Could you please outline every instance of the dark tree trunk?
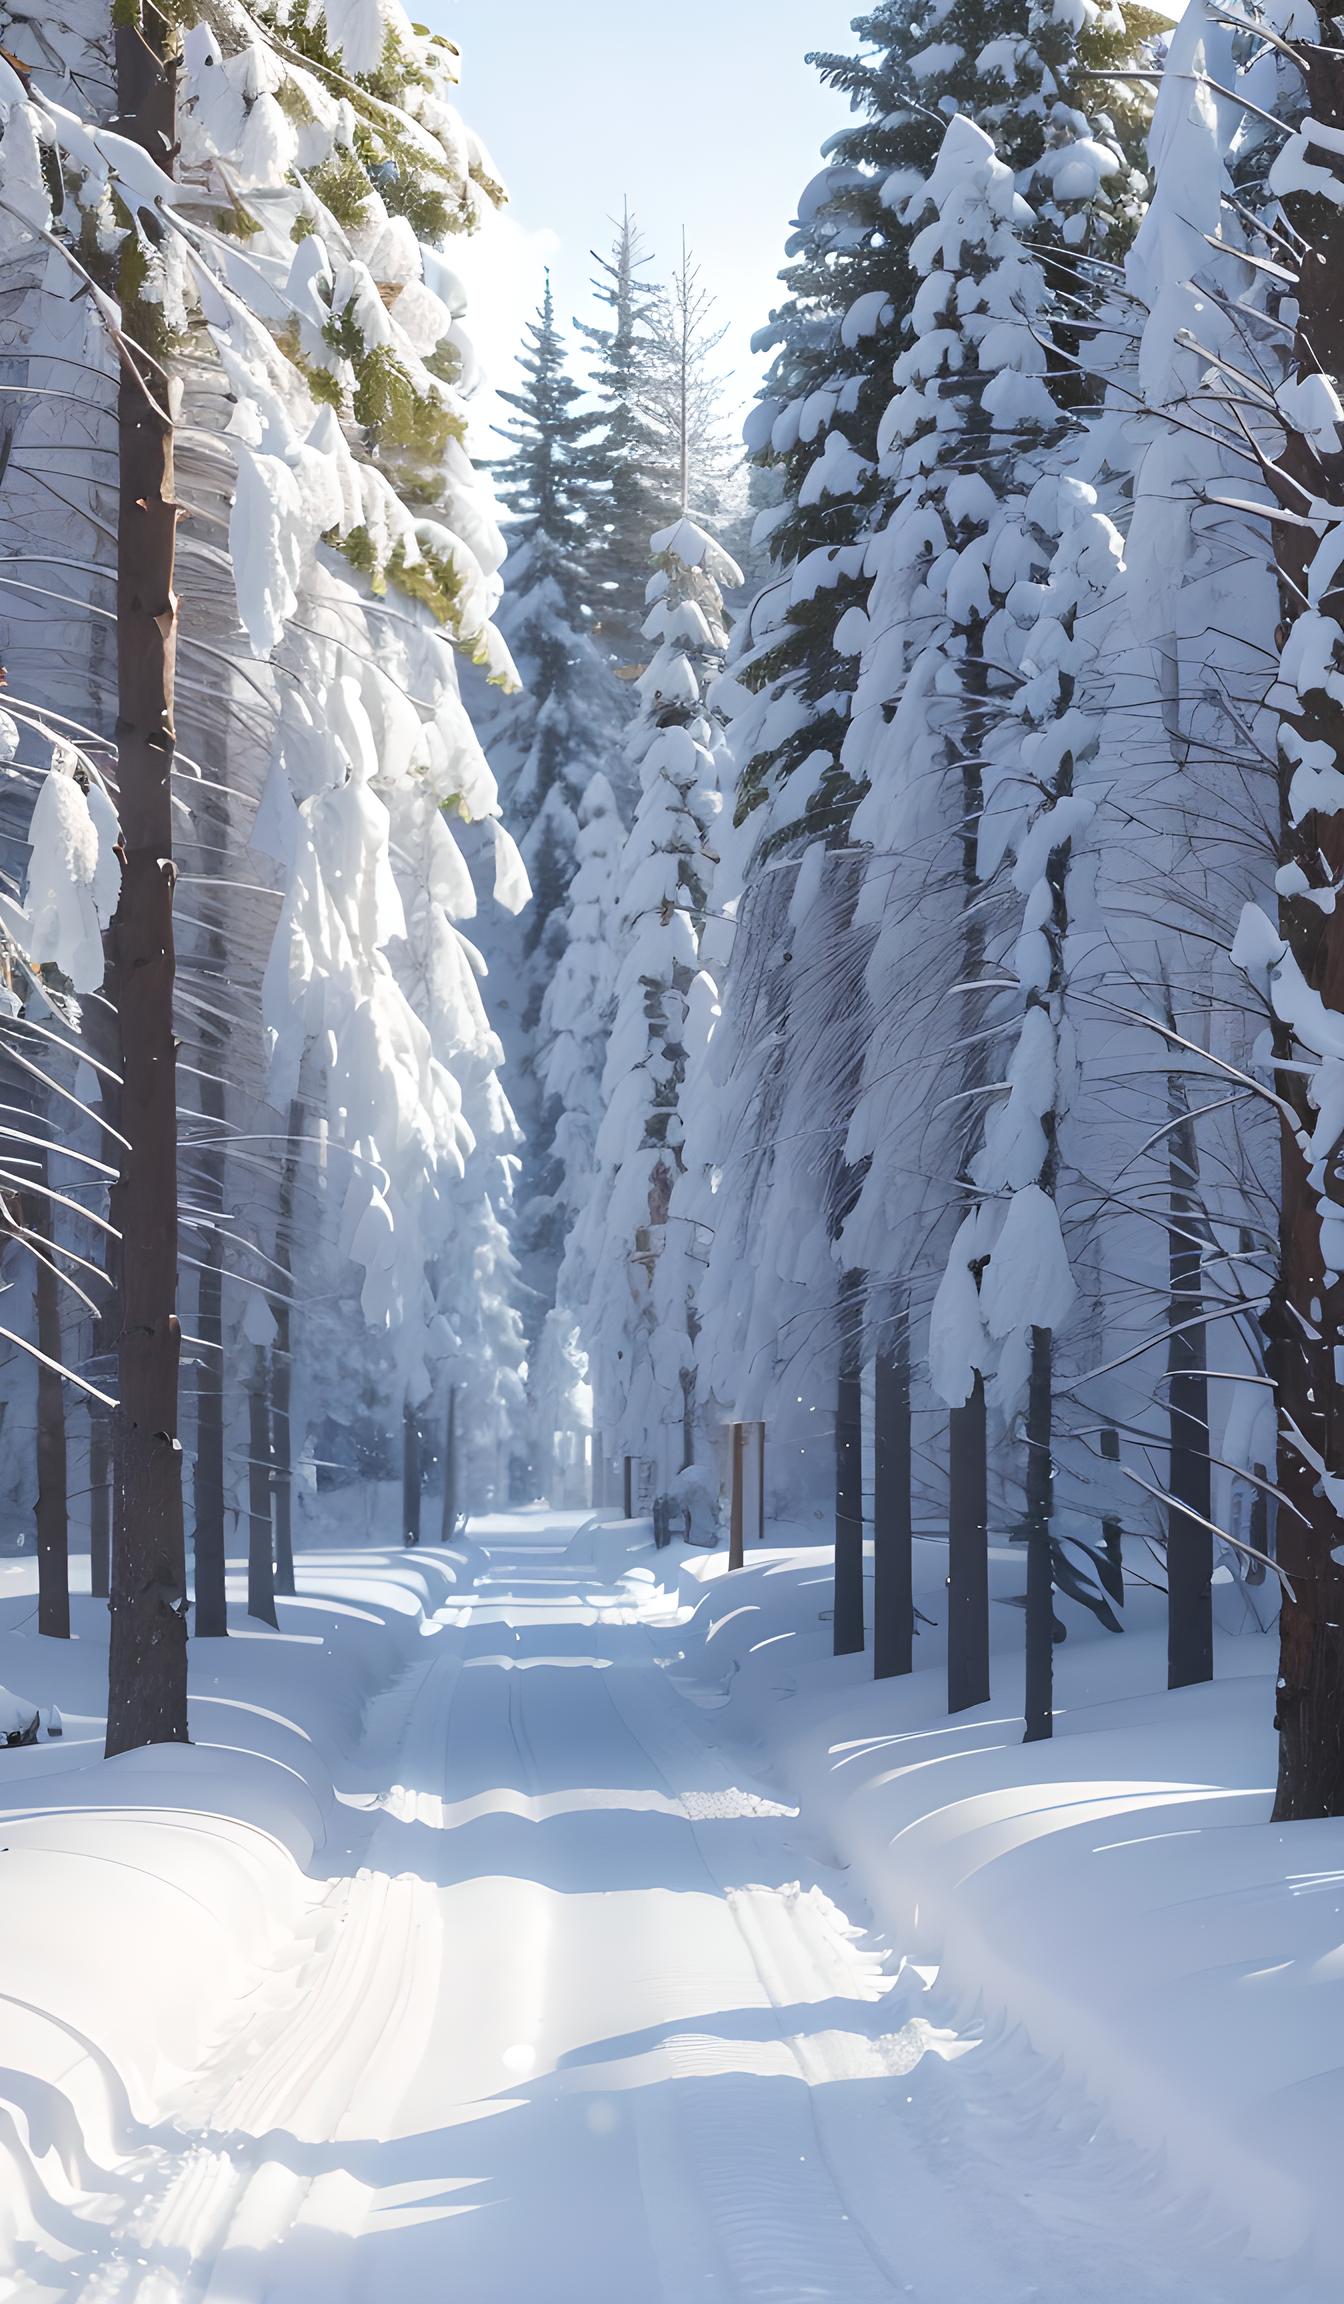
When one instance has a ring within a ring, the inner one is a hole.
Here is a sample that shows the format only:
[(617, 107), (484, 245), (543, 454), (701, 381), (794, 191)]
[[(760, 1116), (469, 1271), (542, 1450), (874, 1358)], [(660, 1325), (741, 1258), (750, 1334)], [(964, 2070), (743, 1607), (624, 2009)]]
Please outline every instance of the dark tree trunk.
[(906, 1676), (913, 1671), (914, 1622), (911, 1394), (910, 1352), (904, 1305), (898, 1308), (894, 1334), (878, 1348), (875, 1370), (874, 1466), (874, 1677)]
[(591, 1503), (594, 1510), (605, 1509), (607, 1502), (607, 1477), (604, 1435), (595, 1428), (592, 1435), (591, 1490)]
[(404, 1404), (403, 1421), (403, 1519), (404, 1543), (411, 1547), (420, 1545), (422, 1529), (422, 1474), (419, 1417), (409, 1400)]
[(833, 1651), (836, 1656), (862, 1653), (865, 1645), (863, 1473), (861, 1363), (857, 1340), (850, 1338), (843, 1347), (837, 1385), (835, 1444), (835, 1534)]
[(968, 1403), (950, 1412), (949, 1426), (948, 1710), (954, 1714), (987, 1701), (990, 1695), (986, 1404), (983, 1380), (979, 1375)]
[(277, 1331), (272, 1354), (272, 1451), (274, 1466), (274, 1513), (277, 1592), (292, 1596), (296, 1589), (293, 1538), (293, 1442), (292, 1421), (293, 1377), (291, 1296), (293, 1255), (292, 1233), (300, 1141), (303, 1129), (303, 1106), (295, 1099), (289, 1113), (286, 1150), (278, 1208), (276, 1259), (282, 1280), (272, 1306)]
[(444, 1482), (441, 1533), (441, 1542), (450, 1543), (455, 1535), (459, 1509), (458, 1418), (458, 1387), (453, 1383), (448, 1390), (445, 1424), (444, 1459)]
[(91, 1403), (89, 1421), (90, 1541), (90, 1591), (94, 1598), (107, 1599), (110, 1592), (111, 1542), (111, 1515), (112, 1511), (110, 1429), (107, 1414), (97, 1403)]
[(635, 1494), (635, 1459), (627, 1455), (623, 1459), (623, 1517), (628, 1521), (634, 1518)]
[[(37, 1192), (27, 1196), (28, 1228), (36, 1243), (35, 1300), (38, 1348), (56, 1367), (37, 1363), (37, 1495), (38, 1634), (65, 1639), (70, 1637), (68, 1471), (65, 1381), (57, 1371), (64, 1361), (60, 1296), (61, 1284), (53, 1259), (54, 1224), (50, 1202)], [(40, 1183), (50, 1185), (50, 1160), (45, 1148), (40, 1155)]]
[(743, 1568), (745, 1564), (745, 1513), (743, 1449), (744, 1427), (735, 1421), (729, 1429), (730, 1465), (730, 1525), (729, 1572)]
[[(1198, 1157), (1193, 1120), (1186, 1114), (1169, 1135), (1171, 1225), (1169, 1229), (1170, 1337), (1168, 1364), (1170, 1493), (1176, 1504), (1168, 1511), (1168, 1679), (1172, 1689), (1210, 1680), (1213, 1675), (1212, 1572), (1213, 1568), (1212, 1501), (1206, 1345), (1202, 1276), (1203, 1220), (1199, 1204)], [(1173, 1083), (1173, 1109), (1185, 1112), (1184, 1091)]]
[[(188, 1737), (186, 1578), (178, 1408), (180, 1329), (177, 1314), (177, 1130), (171, 781), (177, 612), (173, 581), (176, 519), (172, 429), (161, 371), (135, 349), (151, 309), (131, 295), (122, 297), (123, 348), (118, 397), (119, 481), (117, 620), (119, 707), (117, 734), (122, 881), (112, 932), (119, 1007), (124, 1151), (113, 1212), (123, 1242), (117, 1462), (109, 1656), (108, 1754)], [(176, 64), (166, 61), (170, 32), (165, 20), (147, 8), (142, 25), (122, 23), (115, 30), (119, 126), (168, 170), (176, 148)]]
[(248, 1386), (249, 1429), (248, 1442), (248, 1616), (278, 1626), (272, 1519), (272, 1471), (268, 1381), (264, 1355), (258, 1350)]
[(197, 1317), (202, 1345), (196, 1371), (196, 1447), (193, 1477), (195, 1601), (194, 1629), (197, 1637), (226, 1637), (228, 1630), (226, 1594), (225, 1413), (224, 1359), (222, 1347), (223, 1245), (220, 1230), (207, 1233), (198, 1283)]
[(1033, 1327), (1027, 1420), (1027, 1579), (1025, 1649), (1025, 1741), (1049, 1739), (1053, 1733), (1053, 1658), (1055, 1629), (1053, 1550), (1053, 1343), (1051, 1331)]
[[(1277, 1557), (1290, 1584), (1282, 1599), (1277, 1725), (1281, 1736), (1276, 1821), (1344, 1816), (1344, 1570), (1334, 1556), (1341, 1534), (1339, 1515), (1316, 1466), (1344, 1476), (1344, 1399), (1336, 1371), (1344, 1339), (1344, 1283), (1327, 1280), (1321, 1230), (1320, 1180), (1312, 1181), (1303, 1147), (1320, 1127), (1291, 1030), (1280, 1021), (1274, 1034), (1281, 1068), (1274, 1084), (1290, 1108), (1281, 1135), (1280, 1267), (1267, 1332), (1280, 1416), (1279, 1485), (1286, 1498), (1277, 1515)], [(1287, 199), (1288, 215), (1311, 255), (1301, 270), (1296, 368), (1301, 377), (1344, 370), (1344, 213), (1331, 202), (1304, 194)], [(1305, 895), (1280, 899), (1280, 927), (1304, 978), (1331, 1013), (1344, 1013), (1344, 911)], [(1294, 764), (1282, 750), (1283, 861), (1301, 865), (1311, 891), (1344, 879), (1344, 811), (1308, 814), (1295, 826), (1287, 800)], [(1313, 454), (1301, 437), (1289, 435), (1284, 498), (1291, 508), (1315, 500), (1338, 503), (1344, 486), (1344, 454)], [(1305, 113), (1336, 132), (1344, 121), (1344, 55), (1337, 46), (1315, 47), (1294, 43), (1306, 76)], [(1344, 707), (1323, 685), (1317, 685), (1292, 716), (1298, 740), (1344, 767)], [(1285, 622), (1295, 620), (1308, 596), (1307, 565), (1319, 542), (1317, 529), (1280, 524), (1274, 528), (1282, 572)], [(1338, 1143), (1319, 1164), (1335, 1221), (1344, 1203)], [(1338, 588), (1325, 594), (1319, 612), (1340, 622)]]

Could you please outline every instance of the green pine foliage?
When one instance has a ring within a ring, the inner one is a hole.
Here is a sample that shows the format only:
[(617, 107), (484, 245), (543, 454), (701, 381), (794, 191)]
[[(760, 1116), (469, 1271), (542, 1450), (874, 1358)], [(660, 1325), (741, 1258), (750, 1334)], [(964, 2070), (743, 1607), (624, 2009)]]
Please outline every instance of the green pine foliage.
[[(601, 415), (592, 446), (593, 471), (603, 491), (603, 502), (589, 554), (594, 628), (609, 661), (625, 674), (642, 669), (648, 657), (643, 627), (649, 535), (667, 524), (676, 511), (665, 455), (646, 411), (647, 389), (655, 351), (659, 288), (646, 277), (648, 261), (637, 227), (627, 205), (609, 257), (597, 257), (596, 298), (610, 316), (606, 324), (577, 324), (588, 349), (592, 388)], [(663, 484), (652, 476), (662, 465)]]
[[(755, 462), (782, 475), (785, 507), (769, 539), (775, 570), (743, 669), (748, 686), (777, 694), (784, 709), (758, 715), (756, 749), (742, 764), (739, 815), (769, 800), (804, 761), (810, 764), (800, 826), (812, 837), (843, 838), (859, 794), (839, 764), (859, 663), (835, 638), (847, 612), (867, 599), (866, 542), (882, 523), (887, 488), (876, 449), (917, 282), (909, 261), (913, 229), (898, 221), (897, 204), (928, 176), (949, 117), (962, 111), (986, 128), (1036, 214), (1030, 242), (1074, 321), (1061, 337), (1066, 358), (1077, 355), (1106, 277), (1136, 228), (1144, 195), (1143, 146), (1150, 104), (1146, 82), (1103, 77), (1139, 65), (1160, 21), (1146, 11), (1086, 0), (1081, 11), (1058, 0), (1013, 7), (994, 0), (891, 0), (855, 21), (861, 52), (812, 58), (827, 83), (848, 99), (856, 122), (830, 142), (826, 166), (805, 192), (783, 279), (788, 295), (757, 342), (775, 358), (747, 437)], [(1075, 368), (1072, 396), (1088, 393), (1086, 375)]]

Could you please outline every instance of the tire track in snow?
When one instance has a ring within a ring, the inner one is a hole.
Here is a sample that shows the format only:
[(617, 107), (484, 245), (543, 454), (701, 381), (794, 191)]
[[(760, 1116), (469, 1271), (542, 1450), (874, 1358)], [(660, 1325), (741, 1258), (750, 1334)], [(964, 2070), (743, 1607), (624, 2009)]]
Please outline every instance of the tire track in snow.
[[(229, 2039), (201, 2076), (188, 2101), (202, 2125), (128, 2219), (110, 2227), (108, 2250), (95, 2268), (69, 2267), (65, 2293), (85, 2304), (249, 2304), (271, 2293), (265, 2256), (315, 2201), (329, 2211), (339, 2193), (348, 2230), (356, 2230), (367, 2191), (323, 2164), (326, 2144), (353, 2102), (368, 2103), (377, 2067), (404, 2035), (406, 2015), (418, 1992), (435, 1985), (440, 1963), (433, 1893), (419, 1879), (392, 1877), (373, 1868), (386, 1819), (377, 1819), (369, 1836), (368, 1865), (333, 1884), (312, 1917), (312, 1950), (296, 1971), (273, 1973), (260, 1987), (266, 2015)], [(403, 1753), (434, 1733), (433, 1721), (450, 1706), (461, 1659), (447, 1650), (415, 1673), (402, 1738)], [(395, 1818), (399, 1786), (380, 1805)], [(192, 2112), (177, 2115), (187, 2137)], [(405, 2074), (398, 2068), (391, 2086), (398, 2093)], [(144, 2168), (143, 2153), (129, 2165)]]

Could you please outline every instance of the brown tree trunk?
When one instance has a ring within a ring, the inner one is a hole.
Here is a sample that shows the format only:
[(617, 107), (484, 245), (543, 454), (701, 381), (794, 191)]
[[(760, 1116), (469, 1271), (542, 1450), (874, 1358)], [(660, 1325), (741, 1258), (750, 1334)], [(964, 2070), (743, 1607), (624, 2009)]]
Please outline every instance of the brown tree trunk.
[(729, 1572), (743, 1568), (745, 1563), (744, 1471), (743, 1454), (744, 1428), (741, 1423), (735, 1422), (729, 1428), (730, 1464), (730, 1523)]
[[(197, 1638), (228, 1636), (227, 1595), (225, 1460), (225, 1364), (223, 1322), (224, 1250), (227, 1156), (225, 1135), (227, 1027), (209, 1017), (204, 1022), (199, 1101), (206, 1126), (199, 1155), (200, 1182), (197, 1188), (216, 1223), (205, 1231), (197, 1283), (196, 1324), (200, 1344), (195, 1373), (195, 1453), (193, 1471), (194, 1632)], [(209, 958), (224, 979), (228, 948), (218, 925), (208, 939)]]
[(296, 1589), (293, 1538), (293, 1440), (292, 1423), (293, 1377), (291, 1304), (293, 1253), (292, 1231), (300, 1144), (304, 1119), (303, 1105), (295, 1098), (288, 1117), (287, 1144), (279, 1198), (275, 1258), (282, 1280), (272, 1306), (277, 1331), (271, 1357), (271, 1392), (276, 1590), (291, 1597)]
[(948, 1588), (948, 1710), (954, 1714), (987, 1701), (990, 1695), (989, 1642), (987, 1458), (986, 1404), (983, 1378), (978, 1374), (970, 1400), (949, 1415), (949, 1565)]
[(879, 1346), (875, 1373), (874, 1460), (874, 1677), (906, 1676), (913, 1671), (914, 1622), (910, 1347), (904, 1305), (898, 1306), (894, 1333)]
[(458, 1386), (449, 1384), (445, 1424), (444, 1459), (444, 1482), (441, 1533), (441, 1541), (448, 1544), (454, 1538), (459, 1510), (458, 1421)]
[[(38, 1634), (65, 1639), (70, 1638), (68, 1471), (65, 1381), (57, 1371), (63, 1363), (60, 1280), (53, 1261), (53, 1219), (50, 1201), (35, 1191), (26, 1200), (27, 1225), (39, 1249), (35, 1269), (35, 1304), (38, 1348), (55, 1367), (37, 1363), (37, 1494)], [(50, 1183), (50, 1162), (45, 1147), (40, 1156), (40, 1184)]]
[[(129, 295), (121, 307), (126, 338), (118, 391), (119, 489), (117, 617), (118, 669), (118, 788), (122, 881), (112, 932), (118, 988), (122, 1079), (121, 1129), (127, 1143), (113, 1202), (123, 1243), (116, 1507), (112, 1578), (107, 1745), (109, 1755), (157, 1742), (187, 1741), (186, 1575), (178, 1412), (180, 1333), (177, 1311), (177, 1128), (171, 787), (177, 610), (173, 586), (176, 518), (172, 426), (164, 374), (138, 346), (151, 309)], [(120, 23), (115, 33), (120, 129), (170, 169), (176, 148), (176, 62), (168, 60), (173, 33), (148, 5), (141, 25)]]
[[(865, 1642), (864, 1547), (861, 1363), (857, 1338), (849, 1337), (844, 1342), (838, 1376), (835, 1437), (835, 1522), (833, 1652), (836, 1656), (863, 1653)], [(847, 1290), (857, 1285), (852, 1274), (845, 1281)]]
[[(1293, 1065), (1301, 1052), (1288, 1025), (1276, 1025), (1277, 1090), (1291, 1109), (1281, 1135), (1282, 1189), (1279, 1272), (1267, 1328), (1270, 1368), (1279, 1392), (1280, 1444), (1277, 1556), (1290, 1585), (1282, 1597), (1277, 1721), (1280, 1744), (1276, 1821), (1344, 1816), (1344, 1571), (1334, 1557), (1342, 1525), (1318, 1466), (1338, 1480), (1344, 1473), (1344, 1401), (1335, 1368), (1344, 1342), (1344, 1285), (1327, 1281), (1321, 1226), (1322, 1189), (1336, 1212), (1344, 1208), (1339, 1145), (1332, 1147), (1313, 1180), (1303, 1148), (1320, 1123), (1306, 1081)], [(1344, 370), (1344, 213), (1331, 201), (1297, 194), (1285, 206), (1308, 252), (1300, 280), (1297, 373), (1303, 377)], [(1307, 983), (1336, 1015), (1344, 1011), (1344, 911), (1305, 895), (1280, 899), (1280, 929)], [(1287, 803), (1294, 762), (1282, 749), (1283, 861), (1301, 865), (1311, 889), (1338, 885), (1344, 874), (1344, 812), (1310, 813), (1295, 827)], [(1289, 435), (1284, 501), (1297, 513), (1303, 501), (1344, 502), (1344, 454), (1315, 454), (1300, 436)], [(1306, 77), (1305, 113), (1336, 131), (1344, 124), (1344, 53), (1297, 42)], [(1321, 686), (1292, 715), (1295, 739), (1344, 767), (1344, 708)], [(1286, 624), (1301, 613), (1317, 530), (1276, 524)], [(1321, 600), (1319, 612), (1341, 622), (1338, 588)]]
[(406, 1546), (418, 1546), (421, 1540), (422, 1526), (422, 1477), (419, 1420), (416, 1411), (408, 1399), (403, 1410), (403, 1539)]
[(1179, 1121), (1169, 1135), (1170, 1200), (1169, 1263), (1171, 1284), (1168, 1358), (1169, 1492), (1174, 1501), (1168, 1512), (1167, 1551), (1168, 1601), (1168, 1682), (1173, 1689), (1213, 1678), (1212, 1574), (1213, 1570), (1212, 1497), (1206, 1331), (1203, 1319), (1202, 1244), (1195, 1131), (1180, 1084), (1172, 1082), (1172, 1108)]
[(268, 1380), (264, 1354), (258, 1349), (248, 1387), (249, 1430), (248, 1445), (248, 1615), (273, 1626), (278, 1625), (273, 1539), (271, 1446)]
[(1053, 1657), (1055, 1633), (1053, 1543), (1054, 1482), (1053, 1477), (1053, 1332), (1033, 1327), (1027, 1418), (1027, 1582), (1025, 1632), (1025, 1741), (1047, 1740), (1053, 1733)]
[(91, 1403), (89, 1415), (90, 1547), (90, 1589), (92, 1597), (106, 1599), (110, 1592), (111, 1539), (111, 1513), (112, 1509), (110, 1431), (106, 1412), (96, 1403)]

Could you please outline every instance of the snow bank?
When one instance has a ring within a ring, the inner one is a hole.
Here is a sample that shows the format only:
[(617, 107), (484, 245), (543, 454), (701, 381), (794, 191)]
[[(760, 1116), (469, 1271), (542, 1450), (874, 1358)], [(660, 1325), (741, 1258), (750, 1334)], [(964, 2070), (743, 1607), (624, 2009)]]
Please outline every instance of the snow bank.
[[(1056, 1654), (1059, 1715), (1053, 1744), (1021, 1745), (1021, 1620), (1017, 1605), (996, 1606), (995, 1702), (948, 1720), (940, 1629), (922, 1626), (914, 1677), (874, 1685), (870, 1659), (831, 1659), (831, 1558), (810, 1529), (783, 1529), (731, 1580), (723, 1556), (672, 1551), (658, 1559), (656, 1597), (638, 1575), (628, 1586), (646, 1615), (661, 1608), (669, 1668), (696, 1705), (727, 1710), (722, 1731), (741, 1741), (847, 1868), (896, 1953), (928, 1977), (931, 2021), (980, 2029), (985, 2048), (1011, 2054), (1011, 2035), (1059, 2067), (1076, 2096), (1090, 2098), (1120, 2136), (1163, 2157), (1170, 2180), (1265, 2260), (1289, 2262), (1305, 2297), (1333, 2293), (1328, 2263), (1344, 2095), (1344, 1823), (1272, 1827), (1274, 1640), (1251, 1625), (1222, 1630), (1215, 1684), (1168, 1695), (1160, 1603), (1131, 1591), (1132, 1630), (1118, 1638), (1094, 1630), (1069, 1608), (1069, 1640)], [(918, 1546), (918, 1602), (928, 1617), (942, 1616), (943, 1547)], [(993, 1557), (996, 1600), (1021, 1599), (1025, 1556), (1005, 1543)]]
[(192, 1747), (162, 1748), (102, 1761), (106, 1607), (76, 1594), (72, 1642), (36, 1639), (34, 1568), (24, 1561), (0, 1564), (0, 1682), (58, 1700), (64, 1739), (0, 1752), (0, 1884), (4, 1915), (4, 1989), (0, 2001), (0, 2281), (28, 2240), (59, 2239), (63, 2212), (82, 2196), (126, 2191), (125, 2156), (147, 2143), (175, 2090), (287, 1980), (303, 1948), (333, 1922), (323, 1908), (349, 1866), (345, 1824), (370, 1790), (382, 1720), (372, 1701), (384, 1693), (389, 1734), (406, 1708), (422, 1643), (468, 1570), (462, 1553), (304, 1555), (301, 1597), (278, 1602), (282, 1629), (271, 1634), (234, 1610), (232, 1638), (193, 1646)]

